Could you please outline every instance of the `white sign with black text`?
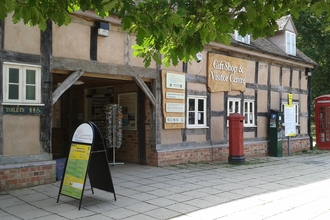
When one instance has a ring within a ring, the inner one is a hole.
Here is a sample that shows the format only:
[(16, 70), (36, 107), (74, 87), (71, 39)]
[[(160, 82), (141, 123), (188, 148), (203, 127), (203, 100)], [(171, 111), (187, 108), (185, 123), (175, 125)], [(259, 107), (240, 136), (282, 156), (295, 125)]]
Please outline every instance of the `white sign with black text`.
[(284, 107), (284, 120), (285, 132), (285, 136), (296, 136), (296, 130), (295, 117), (294, 106), (292, 105), (287, 105), (287, 103)]

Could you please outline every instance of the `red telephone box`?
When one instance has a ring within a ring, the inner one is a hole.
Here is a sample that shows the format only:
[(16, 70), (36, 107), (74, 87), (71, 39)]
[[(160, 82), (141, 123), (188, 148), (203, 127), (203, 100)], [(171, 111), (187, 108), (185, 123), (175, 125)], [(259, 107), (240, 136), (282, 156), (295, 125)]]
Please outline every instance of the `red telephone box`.
[(330, 150), (330, 95), (324, 95), (316, 98), (315, 99), (315, 125), (316, 137), (316, 141), (318, 148), (319, 149)]

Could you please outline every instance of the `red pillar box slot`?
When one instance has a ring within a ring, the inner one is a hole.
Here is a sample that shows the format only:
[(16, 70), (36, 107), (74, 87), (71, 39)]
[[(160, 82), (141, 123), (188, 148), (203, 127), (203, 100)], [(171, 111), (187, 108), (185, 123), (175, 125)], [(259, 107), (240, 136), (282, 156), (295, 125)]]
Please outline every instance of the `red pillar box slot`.
[(233, 164), (243, 164), (245, 163), (244, 150), (244, 121), (245, 117), (237, 113), (232, 113), (226, 118), (229, 122), (229, 152), (228, 163)]

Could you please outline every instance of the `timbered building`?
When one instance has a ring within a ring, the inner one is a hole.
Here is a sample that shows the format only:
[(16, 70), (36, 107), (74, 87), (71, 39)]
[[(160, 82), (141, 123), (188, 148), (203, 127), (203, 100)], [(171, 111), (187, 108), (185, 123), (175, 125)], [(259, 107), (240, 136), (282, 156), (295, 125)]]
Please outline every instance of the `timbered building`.
[[(231, 46), (214, 42), (207, 45), (198, 55), (198, 61), (192, 61), (167, 68), (153, 63), (149, 68), (145, 68), (142, 59), (134, 57), (132, 47), (136, 37), (122, 31), (119, 18), (110, 16), (101, 20), (92, 11), (72, 13), (72, 23), (67, 26), (58, 27), (49, 21), (45, 31), (19, 23), (13, 24), (10, 15), (0, 24), (0, 161), (0, 191), (46, 183), (55, 181), (56, 159), (66, 157), (70, 146), (72, 133), (79, 124), (85, 121), (93, 121), (103, 133), (105, 122), (105, 105), (110, 104), (119, 104), (123, 108), (122, 145), (114, 150), (109, 148), (108, 154), (110, 161), (115, 151), (116, 161), (161, 166), (192, 162), (228, 160), (229, 143), (227, 115), (236, 112), (244, 115), (244, 148), (246, 157), (266, 156), (269, 152), (269, 114), (271, 109), (282, 111), (288, 100), (288, 94), (292, 94), (294, 108), (296, 135), (290, 138), (291, 152), (311, 148), (310, 124), (311, 104), (311, 72), (317, 64), (296, 48), (296, 30), (290, 16), (284, 17), (278, 21), (279, 29), (274, 36), (263, 39), (253, 39), (251, 35), (242, 36), (233, 32)], [(283, 143), (283, 151), (287, 150), (288, 141), (284, 136)]]

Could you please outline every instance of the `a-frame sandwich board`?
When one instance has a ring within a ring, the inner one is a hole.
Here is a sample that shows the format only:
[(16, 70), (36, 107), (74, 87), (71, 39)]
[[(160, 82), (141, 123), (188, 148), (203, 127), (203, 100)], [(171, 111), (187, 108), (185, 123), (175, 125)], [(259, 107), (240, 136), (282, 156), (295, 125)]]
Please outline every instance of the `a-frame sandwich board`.
[(112, 179), (111, 176), (107, 154), (102, 134), (96, 125), (92, 122), (82, 122), (76, 129), (73, 135), (70, 150), (68, 154), (64, 171), (58, 195), (57, 202), (58, 203), (61, 194), (67, 196), (80, 200), (79, 205), (79, 210), (80, 210), (87, 177), (88, 174), (92, 191), (94, 194), (93, 188), (95, 188), (113, 193), (116, 202), (116, 197)]

